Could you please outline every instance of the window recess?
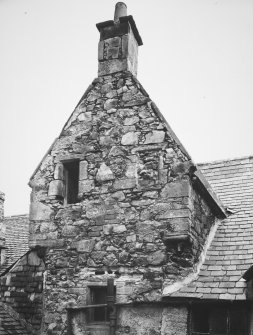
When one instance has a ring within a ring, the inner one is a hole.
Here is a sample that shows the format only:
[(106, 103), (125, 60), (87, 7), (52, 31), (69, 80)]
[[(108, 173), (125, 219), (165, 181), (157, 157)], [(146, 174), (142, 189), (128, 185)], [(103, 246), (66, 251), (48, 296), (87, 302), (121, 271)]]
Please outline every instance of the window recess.
[(248, 335), (248, 309), (246, 304), (242, 305), (215, 305), (201, 304), (197, 304), (192, 306), (191, 315), (190, 330), (189, 334), (194, 335)]
[(65, 193), (64, 202), (67, 204), (73, 204), (78, 202), (78, 196), (79, 176), (79, 160), (74, 160), (72, 161), (64, 162), (63, 165), (63, 177), (65, 188)]
[[(112, 296), (108, 293), (108, 286), (90, 286), (89, 289), (89, 306), (90, 304), (89, 313), (89, 323), (106, 323), (110, 321), (110, 314), (111, 312), (109, 307), (108, 309), (108, 298), (111, 296), (111, 298), (115, 299), (116, 292), (116, 288), (114, 286), (112, 289)], [(94, 307), (91, 306), (94, 305)]]

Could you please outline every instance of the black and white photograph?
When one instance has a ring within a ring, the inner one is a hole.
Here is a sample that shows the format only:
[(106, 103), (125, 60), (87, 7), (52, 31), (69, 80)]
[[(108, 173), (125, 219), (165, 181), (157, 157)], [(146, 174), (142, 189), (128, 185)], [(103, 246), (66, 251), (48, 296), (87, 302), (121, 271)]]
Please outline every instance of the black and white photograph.
[(108, 0), (0, 0), (0, 316), (0, 335), (253, 335), (253, 0), (127, 0), (120, 2)]

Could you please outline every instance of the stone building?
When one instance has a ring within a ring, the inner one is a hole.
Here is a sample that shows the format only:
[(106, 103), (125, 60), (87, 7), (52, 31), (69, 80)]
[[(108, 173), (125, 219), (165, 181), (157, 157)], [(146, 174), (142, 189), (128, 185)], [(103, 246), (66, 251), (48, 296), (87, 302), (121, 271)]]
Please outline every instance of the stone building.
[(8, 328), (7, 318), (21, 320), (19, 326), (24, 334), (119, 334), (158, 334), (167, 335), (226, 334), (241, 335), (252, 334), (251, 317), (253, 245), (252, 237), (253, 225), (253, 157), (196, 165), (136, 77), (137, 67), (138, 47), (142, 45), (142, 40), (132, 16), (127, 16), (126, 7), (123, 3), (117, 3), (114, 19), (97, 24), (100, 35), (98, 50), (98, 76), (87, 89), (59, 136), (52, 145), (30, 179), (31, 194), (29, 248), (5, 269), (1, 276), (0, 335), (16, 333), (15, 327)]

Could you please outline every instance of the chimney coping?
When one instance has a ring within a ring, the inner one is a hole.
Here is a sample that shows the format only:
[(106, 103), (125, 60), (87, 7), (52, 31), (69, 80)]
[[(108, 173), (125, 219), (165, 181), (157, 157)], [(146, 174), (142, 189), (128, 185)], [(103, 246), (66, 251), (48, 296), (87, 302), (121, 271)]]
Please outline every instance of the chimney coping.
[[(120, 24), (123, 23), (128, 22), (130, 25), (136, 40), (139, 46), (143, 45), (142, 39), (139, 33), (132, 15), (130, 15), (128, 16), (120, 17), (119, 20)], [(101, 29), (108, 27), (116, 26), (119, 23), (115, 23), (113, 20), (109, 20), (99, 23), (97, 23), (96, 26), (99, 32), (101, 31)]]

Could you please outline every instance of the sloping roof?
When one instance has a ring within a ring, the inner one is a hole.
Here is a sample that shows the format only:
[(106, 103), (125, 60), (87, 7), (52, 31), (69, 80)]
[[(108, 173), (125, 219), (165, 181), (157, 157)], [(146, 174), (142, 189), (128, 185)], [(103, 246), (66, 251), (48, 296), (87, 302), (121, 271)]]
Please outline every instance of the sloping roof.
[(172, 294), (173, 297), (181, 297), (211, 299), (242, 300), (246, 300), (245, 291), (246, 284), (242, 277), (245, 272), (253, 263), (253, 157), (242, 158), (222, 161), (203, 164), (199, 164), (199, 167), (225, 206), (229, 208), (232, 213), (230, 216), (219, 223), (216, 233), (206, 254), (205, 260), (201, 268), (197, 279)]
[(31, 330), (25, 321), (21, 320), (19, 315), (9, 306), (1, 302), (0, 303), (0, 335), (27, 335), (31, 334)]
[(6, 227), (5, 237), (6, 241), (5, 244), (6, 248), (5, 255), (5, 260), (4, 264), (0, 266), (0, 275), (4, 273), (9, 268), (21, 257), (29, 250), (28, 246), (29, 226), (29, 219), (28, 215), (17, 215), (13, 216), (5, 217), (4, 220)]

